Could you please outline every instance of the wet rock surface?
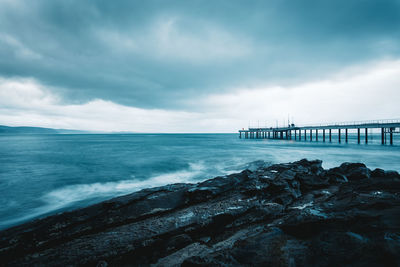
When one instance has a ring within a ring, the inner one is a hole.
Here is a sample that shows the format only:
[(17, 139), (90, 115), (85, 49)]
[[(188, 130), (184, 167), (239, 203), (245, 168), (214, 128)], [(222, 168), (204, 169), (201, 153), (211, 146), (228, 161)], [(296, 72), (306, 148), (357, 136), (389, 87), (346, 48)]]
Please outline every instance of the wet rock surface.
[(293, 163), (254, 167), (239, 173), (212, 179), (196, 184), (177, 184), (145, 190), (113, 199), (85, 208), (37, 220), (0, 232), (0, 266), (66, 266), (70, 265), (103, 266), (318, 266), (400, 266), (400, 176), (397, 172), (378, 169), (371, 171), (362, 163), (345, 163), (336, 168), (326, 170), (321, 167), (321, 161), (302, 160)]

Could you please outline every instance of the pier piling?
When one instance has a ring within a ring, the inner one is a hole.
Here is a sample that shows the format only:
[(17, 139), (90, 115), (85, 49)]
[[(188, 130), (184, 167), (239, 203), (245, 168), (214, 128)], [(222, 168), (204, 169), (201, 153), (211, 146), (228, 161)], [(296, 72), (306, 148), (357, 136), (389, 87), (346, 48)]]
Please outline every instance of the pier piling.
[(393, 145), (393, 128), (390, 128), (390, 145)]

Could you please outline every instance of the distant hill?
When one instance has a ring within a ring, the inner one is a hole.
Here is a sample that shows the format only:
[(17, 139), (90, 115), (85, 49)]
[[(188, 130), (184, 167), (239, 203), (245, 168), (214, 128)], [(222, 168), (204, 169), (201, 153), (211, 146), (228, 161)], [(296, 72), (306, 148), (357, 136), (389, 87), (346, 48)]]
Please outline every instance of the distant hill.
[(31, 127), (25, 126), (13, 127), (0, 125), (0, 134), (71, 134), (88, 133), (86, 132), (77, 130), (57, 129), (38, 127)]
[(19, 134), (57, 134), (58, 132), (57, 130), (49, 128), (35, 127), (27, 127), (25, 126), (17, 127), (1, 126), (0, 124), (0, 133)]

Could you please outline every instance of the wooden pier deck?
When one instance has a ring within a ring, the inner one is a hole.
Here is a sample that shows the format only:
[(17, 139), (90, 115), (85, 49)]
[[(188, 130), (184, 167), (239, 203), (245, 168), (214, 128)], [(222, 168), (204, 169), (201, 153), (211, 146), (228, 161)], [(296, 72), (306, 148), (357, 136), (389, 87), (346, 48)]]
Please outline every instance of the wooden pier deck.
[(371, 129), (379, 129), (381, 134), (381, 144), (388, 144), (393, 145), (393, 135), (396, 133), (400, 133), (400, 120), (396, 119), (391, 120), (382, 120), (368, 121), (348, 122), (328, 124), (311, 125), (299, 126), (292, 124), (285, 127), (250, 127), (246, 130), (239, 130), (239, 138), (254, 139), (274, 139), (299, 140), (306, 140), (313, 141), (313, 137), (317, 142), (321, 136), (323, 143), (327, 141), (332, 142), (332, 131), (337, 130), (338, 142), (341, 143), (344, 136), (344, 142), (348, 143), (349, 137), (349, 130), (357, 130), (357, 141), (360, 145), (362, 134), (365, 143), (368, 143), (368, 131)]

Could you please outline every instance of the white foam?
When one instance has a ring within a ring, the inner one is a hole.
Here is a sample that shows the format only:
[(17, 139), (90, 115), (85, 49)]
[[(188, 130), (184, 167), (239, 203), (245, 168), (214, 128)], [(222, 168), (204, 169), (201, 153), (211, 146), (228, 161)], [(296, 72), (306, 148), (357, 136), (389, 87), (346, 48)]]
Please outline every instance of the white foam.
[(189, 169), (160, 175), (142, 181), (134, 180), (124, 180), (112, 182), (70, 185), (51, 191), (40, 198), (45, 202), (45, 205), (34, 209), (24, 216), (0, 222), (0, 229), (28, 220), (53, 211), (68, 207), (74, 203), (81, 201), (99, 198), (108, 198), (135, 192), (145, 188), (149, 188), (161, 186), (174, 183), (187, 183), (194, 182), (196, 177), (201, 176), (201, 174), (205, 172), (206, 168), (204, 164), (200, 162), (201, 163), (189, 163)]
[(188, 170), (184, 170), (160, 175), (141, 181), (135, 180), (124, 180), (112, 182), (85, 184), (71, 185), (52, 191), (43, 196), (41, 199), (53, 207), (61, 208), (69, 205), (72, 203), (95, 198), (116, 196), (131, 193), (146, 188), (156, 187), (174, 183), (183, 183), (192, 182), (195, 177), (199, 175), (204, 171), (205, 167), (202, 163), (191, 163)]

